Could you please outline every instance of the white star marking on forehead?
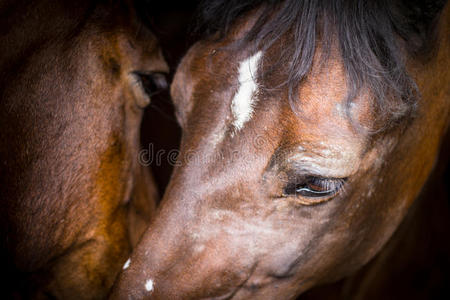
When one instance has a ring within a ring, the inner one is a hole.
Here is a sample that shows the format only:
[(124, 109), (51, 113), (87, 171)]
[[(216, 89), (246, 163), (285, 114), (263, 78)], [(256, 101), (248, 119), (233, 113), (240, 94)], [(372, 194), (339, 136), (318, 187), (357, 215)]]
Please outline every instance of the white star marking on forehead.
[(255, 78), (258, 66), (262, 53), (260, 50), (257, 53), (241, 62), (239, 68), (239, 89), (232, 100), (231, 109), (234, 119), (232, 124), (237, 131), (243, 128), (244, 124), (252, 117), (255, 100), (255, 96), (258, 86)]
[(145, 283), (145, 287), (146, 291), (151, 292), (153, 291), (154, 287), (154, 283), (152, 279), (148, 279)]

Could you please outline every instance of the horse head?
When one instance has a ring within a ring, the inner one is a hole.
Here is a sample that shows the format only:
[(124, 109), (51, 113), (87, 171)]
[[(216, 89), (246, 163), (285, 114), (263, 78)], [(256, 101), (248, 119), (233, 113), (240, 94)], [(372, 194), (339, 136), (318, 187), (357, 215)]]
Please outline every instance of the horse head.
[(114, 289), (111, 296), (154, 299), (291, 299), (313, 286), (337, 280), (361, 268), (381, 250), (404, 218), (431, 172), (443, 134), (449, 123), (448, 84), (449, 18), (448, 6), (437, 29), (439, 42), (430, 59), (420, 59), (418, 48), (409, 48), (416, 35), (400, 26), (382, 6), (368, 7), (360, 2), (347, 6), (338, 1), (327, 5), (319, 1), (285, 1), (280, 4), (268, 4), (242, 13), (243, 4), (226, 10), (227, 5), (219, 6), (222, 20), (236, 19), (222, 35), (218, 33), (195, 44), (186, 55), (179, 66), (172, 85), (171, 92), (183, 133), (178, 161), (157, 216), (133, 253)]
[[(151, 89), (164, 87), (164, 77), (159, 73), (169, 71), (155, 37), (138, 16), (132, 1), (119, 1), (112, 3), (100, 3), (96, 1), (56, 2), (43, 0), (26, 3), (4, 0), (1, 6), (2, 37), (0, 66), (1, 70), (0, 135), (2, 222), (2, 246), (8, 266), (3, 270), (14, 284), (7, 287), (27, 297), (47, 296), (78, 299), (104, 296), (152, 214), (157, 194), (150, 176), (137, 162), (139, 147), (139, 129), (144, 107), (149, 103)], [(136, 213), (137, 206), (142, 212)]]

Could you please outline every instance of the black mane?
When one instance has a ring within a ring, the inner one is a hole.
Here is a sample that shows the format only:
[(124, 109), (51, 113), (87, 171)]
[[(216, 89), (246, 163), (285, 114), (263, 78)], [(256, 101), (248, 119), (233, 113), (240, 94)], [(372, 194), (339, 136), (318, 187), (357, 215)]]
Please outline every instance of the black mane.
[(291, 34), (292, 42), (287, 45), (286, 53), (290, 54), (288, 66), (289, 72), (285, 83), (289, 86), (290, 98), (298, 85), (310, 71), (317, 42), (321, 35), (322, 59), (326, 60), (329, 55), (333, 38), (338, 43), (347, 77), (349, 92), (347, 100), (348, 105), (363, 87), (370, 90), (375, 98), (374, 104), (382, 122), (387, 127), (390, 121), (395, 121), (414, 112), (417, 102), (418, 91), (415, 83), (407, 73), (405, 67), (405, 52), (411, 57), (424, 60), (432, 53), (434, 42), (434, 29), (439, 12), (445, 4), (445, 0), (436, 1), (404, 0), (397, 1), (389, 0), (250, 0), (205, 0), (200, 6), (198, 28), (207, 36), (223, 38), (237, 19), (254, 9), (261, 7), (261, 12), (254, 26), (243, 38), (235, 43), (234, 48), (246, 47), (250, 45), (263, 50), (268, 48), (276, 42), (286, 33)]

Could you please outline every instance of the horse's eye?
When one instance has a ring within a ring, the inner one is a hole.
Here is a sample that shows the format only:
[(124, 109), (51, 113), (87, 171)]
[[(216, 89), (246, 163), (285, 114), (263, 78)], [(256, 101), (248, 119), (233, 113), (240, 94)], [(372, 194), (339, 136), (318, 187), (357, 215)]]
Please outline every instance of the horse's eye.
[(141, 81), (145, 92), (151, 97), (157, 93), (161, 92), (162, 90), (167, 89), (168, 85), (166, 77), (166, 74), (159, 72), (155, 72), (145, 73), (135, 72), (140, 78)]
[(309, 176), (298, 180), (293, 181), (288, 183), (284, 190), (284, 196), (300, 196), (310, 198), (327, 198), (335, 195), (342, 187), (346, 179), (334, 178), (323, 178), (319, 177)]
[(154, 95), (160, 92), (168, 87), (167, 79), (166, 78), (166, 74), (159, 72), (142, 72), (136, 71), (132, 73), (134, 83), (135, 92), (137, 103), (140, 107), (146, 107), (150, 102), (150, 98)]

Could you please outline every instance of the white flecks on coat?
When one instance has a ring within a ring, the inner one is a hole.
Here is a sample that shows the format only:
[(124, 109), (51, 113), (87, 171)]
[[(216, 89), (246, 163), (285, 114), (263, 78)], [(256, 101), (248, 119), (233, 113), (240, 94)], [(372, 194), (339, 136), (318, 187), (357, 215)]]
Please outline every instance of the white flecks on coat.
[(199, 245), (195, 245), (193, 249), (195, 254), (198, 254), (204, 251), (206, 247), (205, 246), (204, 244), (197, 244)]
[(123, 266), (123, 270), (127, 269), (129, 267), (131, 260), (132, 259), (128, 259)]
[(146, 291), (151, 292), (153, 291), (154, 287), (154, 283), (152, 279), (148, 279), (145, 283), (145, 287)]
[(231, 110), (234, 117), (233, 125), (236, 130), (242, 129), (244, 125), (252, 117), (255, 101), (255, 93), (258, 87), (255, 77), (257, 73), (258, 64), (261, 57), (262, 52), (258, 51), (257, 53), (241, 62), (239, 68), (239, 88), (232, 101)]

